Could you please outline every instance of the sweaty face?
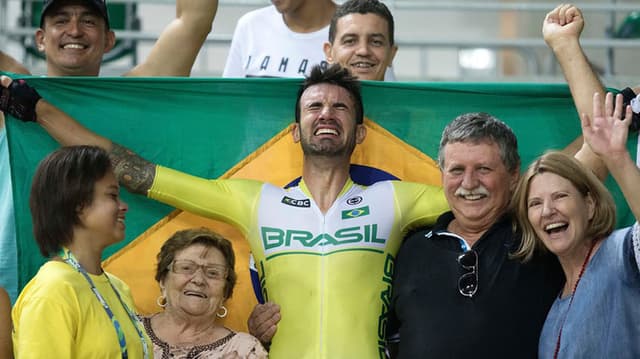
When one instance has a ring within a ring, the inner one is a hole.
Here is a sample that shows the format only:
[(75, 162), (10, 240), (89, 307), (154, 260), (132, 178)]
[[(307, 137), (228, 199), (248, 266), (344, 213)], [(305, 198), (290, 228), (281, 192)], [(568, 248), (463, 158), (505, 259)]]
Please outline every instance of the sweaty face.
[(355, 13), (344, 16), (337, 20), (335, 38), (332, 44), (325, 42), (324, 49), (328, 63), (338, 63), (342, 66), (349, 69), (352, 74), (362, 80), (373, 80), (382, 81), (387, 67), (391, 65), (397, 50), (396, 46), (392, 45), (387, 22), (384, 18), (372, 13), (364, 14)]
[(463, 225), (470, 226), (476, 229), (488, 229), (504, 212), (510, 201), (512, 189), (518, 177), (518, 173), (509, 173), (500, 156), (498, 144), (486, 142), (475, 143), (469, 142), (455, 142), (447, 144), (444, 148), (444, 166), (442, 175), (446, 198), (457, 220)]
[(121, 200), (119, 186), (115, 176), (112, 171), (109, 171), (106, 176), (95, 183), (93, 198), (91, 203), (80, 210), (78, 214), (82, 228), (90, 232), (93, 240), (98, 241), (106, 246), (123, 240), (125, 235), (125, 214), (128, 208), (127, 204)]
[(36, 43), (39, 51), (44, 52), (46, 56), (49, 76), (98, 76), (103, 55), (113, 47), (115, 39), (112, 31), (107, 30), (104, 19), (90, 8), (83, 5), (72, 5), (66, 4), (49, 10), (44, 18), (43, 29), (38, 29), (36, 33)]
[(199, 266), (219, 267), (226, 266), (224, 255), (216, 248), (198, 244), (194, 244), (175, 254), (174, 261), (180, 263), (181, 268), (188, 268), (184, 263), (194, 264), (199, 267), (192, 273), (176, 273), (171, 269), (161, 285), (163, 292), (167, 299), (165, 310), (176, 311), (189, 316), (208, 316), (214, 318), (217, 311), (224, 301), (224, 290), (226, 283), (226, 278), (213, 278), (205, 275), (205, 268)]
[(581, 248), (589, 245), (590, 241), (586, 240), (585, 233), (590, 220), (593, 216), (593, 210), (594, 206), (591, 197), (582, 195), (572, 183), (565, 178), (553, 173), (546, 172), (537, 175), (531, 179), (527, 200), (528, 212), (528, 218), (537, 235), (548, 249), (559, 257), (582, 254)]
[(339, 86), (324, 83), (308, 87), (300, 99), (300, 122), (295, 124), (292, 133), (296, 142), (300, 141), (305, 155), (335, 157), (351, 156), (356, 144), (362, 142), (364, 135), (364, 126), (356, 124), (356, 112), (354, 100), (347, 90)]

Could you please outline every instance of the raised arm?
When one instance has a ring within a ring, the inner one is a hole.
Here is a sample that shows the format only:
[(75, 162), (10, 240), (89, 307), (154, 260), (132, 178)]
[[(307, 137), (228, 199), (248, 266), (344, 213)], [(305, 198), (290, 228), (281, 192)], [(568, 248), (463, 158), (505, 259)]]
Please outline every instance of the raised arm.
[(78, 145), (92, 145), (101, 147), (109, 152), (116, 176), (121, 184), (131, 192), (146, 195), (153, 182), (155, 174), (155, 165), (139, 156), (133, 152), (93, 132), (53, 105), (40, 97), (38, 93), (23, 81), (12, 82), (10, 78), (3, 75), (0, 79), (1, 86), (0, 91), (0, 110), (24, 121), (33, 121), (38, 123), (58, 142), (63, 146)]
[(162, 33), (153, 47), (147, 59), (129, 72), (124, 76), (189, 76), (193, 65), (201, 47), (212, 28), (212, 23), (218, 7), (218, 0), (176, 0), (176, 17)]
[(1, 51), (0, 52), (0, 71), (9, 72), (20, 74), (30, 75), (30, 72), (20, 63), (12, 57), (8, 55)]
[[(584, 26), (584, 19), (580, 10), (572, 5), (562, 4), (547, 14), (544, 20), (542, 29), (543, 37), (548, 46), (553, 52), (562, 70), (571, 92), (578, 114), (592, 115), (592, 102), (593, 94), (597, 92), (604, 95), (604, 88), (588, 60), (579, 42), (579, 38)], [(579, 136), (565, 151), (574, 156), (586, 166), (590, 168), (602, 181), (607, 175), (606, 166), (589, 150), (588, 146), (583, 146), (583, 140)]]
[(632, 117), (631, 106), (624, 108), (622, 95), (617, 95), (614, 102), (613, 94), (607, 92), (604, 107), (599, 93), (594, 93), (593, 98), (593, 116), (583, 115), (581, 120), (584, 138), (591, 148), (602, 160), (618, 184), (629, 206), (637, 221), (640, 221), (640, 193), (638, 185), (640, 184), (640, 171), (634, 162), (627, 148), (628, 132)]

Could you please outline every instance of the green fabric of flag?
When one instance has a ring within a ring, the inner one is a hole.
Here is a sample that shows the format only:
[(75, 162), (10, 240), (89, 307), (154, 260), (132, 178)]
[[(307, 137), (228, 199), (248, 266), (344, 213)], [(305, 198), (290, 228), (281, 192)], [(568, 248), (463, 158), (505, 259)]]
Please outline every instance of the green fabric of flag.
[[(289, 125), (294, 119), (294, 106), (300, 80), (280, 79), (122, 78), (55, 78), (23, 77), (46, 99), (56, 105), (94, 131), (133, 150), (149, 160), (203, 177), (216, 178), (235, 165)], [(463, 112), (488, 112), (509, 124), (517, 135), (524, 167), (546, 149), (562, 149), (580, 134), (579, 120), (567, 86), (544, 84), (397, 83), (363, 82), (365, 115), (407, 143), (436, 160), (441, 131), (449, 121)], [(58, 146), (39, 125), (8, 118), (7, 125), (16, 217), (19, 283), (21, 289), (44, 261), (32, 236), (28, 202), (31, 180), (38, 162)], [(105, 255), (110, 256), (174, 209), (148, 199), (123, 191), (123, 198), (129, 205), (127, 216), (127, 232), (125, 241), (109, 248)], [(619, 205), (619, 224), (631, 224), (633, 219), (626, 206)], [(607, 182), (618, 203), (623, 203), (620, 193), (611, 180)], [(634, 154), (638, 140), (631, 140), (629, 146)]]

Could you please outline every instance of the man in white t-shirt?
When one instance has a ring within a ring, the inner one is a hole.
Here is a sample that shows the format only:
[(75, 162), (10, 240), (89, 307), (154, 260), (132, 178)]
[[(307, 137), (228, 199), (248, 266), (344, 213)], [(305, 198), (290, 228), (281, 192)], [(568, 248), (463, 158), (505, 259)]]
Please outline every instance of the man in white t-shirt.
[(224, 71), (222, 77), (274, 77), (301, 78), (308, 74), (314, 64), (322, 64), (326, 67), (325, 55), (322, 50), (322, 45), (327, 39), (329, 24), (337, 6), (332, 0), (272, 0), (273, 5), (252, 11), (242, 16), (238, 21), (233, 37)]
[(339, 6), (329, 0), (272, 0), (274, 5), (249, 12), (239, 19), (233, 37), (224, 71), (222, 77), (268, 77), (301, 78), (308, 74), (309, 69), (316, 64), (326, 67), (327, 63), (339, 62), (343, 67), (349, 68), (353, 75), (364, 80), (395, 81), (391, 64), (397, 50), (393, 36), (394, 21), (390, 11), (385, 5), (377, 0), (350, 0)]

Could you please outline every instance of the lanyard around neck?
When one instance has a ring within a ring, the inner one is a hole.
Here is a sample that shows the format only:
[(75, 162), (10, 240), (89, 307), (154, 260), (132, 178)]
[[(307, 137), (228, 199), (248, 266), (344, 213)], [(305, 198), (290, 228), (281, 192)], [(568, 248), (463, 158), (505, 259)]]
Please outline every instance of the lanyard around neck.
[[(84, 268), (79, 263), (75, 257), (67, 248), (63, 248), (60, 254), (60, 256), (64, 262), (70, 265), (80, 273), (86, 280), (90, 286), (93, 293), (101, 304), (113, 325), (117, 335), (123, 359), (128, 359), (128, 353), (125, 336), (121, 326), (105, 299), (95, 286), (94, 283)], [(142, 326), (140, 321), (136, 315), (131, 311), (121, 298), (119, 293), (110, 281), (109, 277), (105, 274), (107, 281), (116, 295), (118, 299), (128, 315), (142, 343), (144, 358), (149, 359), (149, 350), (147, 342), (141, 328)]]

